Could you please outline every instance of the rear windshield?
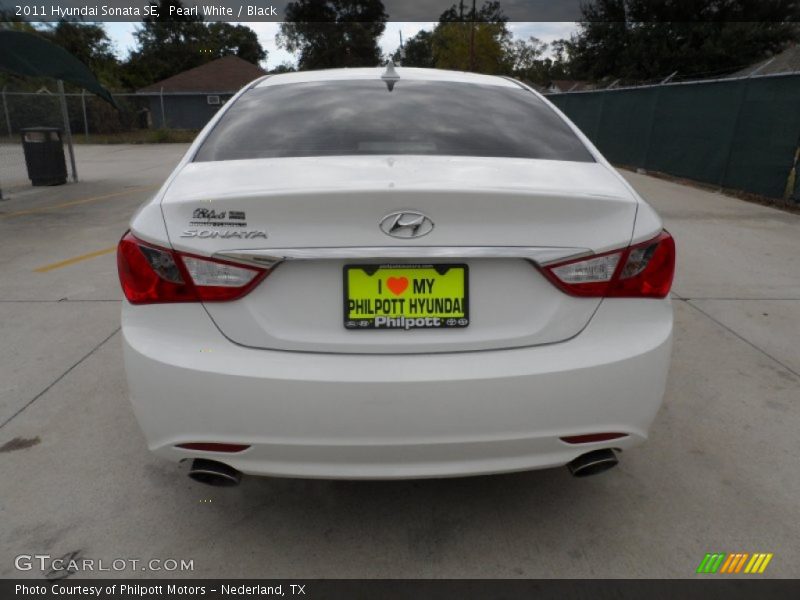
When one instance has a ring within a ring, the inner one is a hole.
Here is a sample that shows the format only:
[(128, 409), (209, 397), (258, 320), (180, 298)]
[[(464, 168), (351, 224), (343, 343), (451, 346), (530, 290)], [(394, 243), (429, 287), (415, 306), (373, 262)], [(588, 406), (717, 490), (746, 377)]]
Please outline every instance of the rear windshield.
[(461, 83), (400, 80), (391, 89), (377, 77), (373, 80), (332, 81), (279, 85), (253, 89), (242, 95), (214, 128), (196, 154), (195, 161), (213, 161), (264, 158), (354, 155), (438, 155), (543, 159), (590, 162), (594, 160), (584, 145), (547, 104), (526, 89)]

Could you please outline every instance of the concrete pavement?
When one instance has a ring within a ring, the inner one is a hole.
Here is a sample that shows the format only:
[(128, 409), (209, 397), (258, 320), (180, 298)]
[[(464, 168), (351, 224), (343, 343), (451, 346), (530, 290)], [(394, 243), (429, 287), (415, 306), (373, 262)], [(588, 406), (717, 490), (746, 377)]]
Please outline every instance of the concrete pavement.
[(800, 216), (639, 174), (624, 174), (660, 212), (678, 245), (675, 350), (666, 399), (647, 444), (622, 455), (619, 467), (595, 478), (572, 479), (564, 469), (489, 477), (401, 482), (338, 482), (248, 478), (235, 489), (210, 488), (187, 479), (185, 469), (149, 455), (127, 401), (118, 330), (120, 294), (112, 251), (42, 272), (45, 267), (114, 247), (135, 207), (163, 180), (186, 146), (78, 146), (82, 184), (24, 191), (0, 203), (0, 501), (0, 577), (43, 577), (38, 568), (20, 574), (13, 566), (18, 554), (75, 555), (109, 561), (118, 558), (193, 560), (193, 572), (119, 572), (131, 576), (268, 577), (691, 577), (706, 552), (774, 552), (766, 577), (797, 577), (800, 572), (799, 478), (800, 432), (800, 260)]

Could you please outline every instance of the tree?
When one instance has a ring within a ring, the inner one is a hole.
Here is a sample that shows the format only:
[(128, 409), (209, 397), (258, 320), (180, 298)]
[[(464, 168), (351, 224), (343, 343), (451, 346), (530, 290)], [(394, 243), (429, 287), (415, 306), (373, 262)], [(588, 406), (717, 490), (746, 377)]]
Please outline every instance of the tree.
[(22, 31), (30, 33), (33, 32), (37, 32), (36, 28), (29, 22), (18, 16), (11, 10), (0, 10), (0, 30), (7, 30)]
[(450, 22), (439, 24), (434, 31), (432, 41), (433, 58), (436, 68), (469, 71), (492, 74), (504, 73), (506, 69), (505, 48), (507, 37), (504, 25), (493, 23), (457, 23)]
[(437, 68), (467, 70), (492, 74), (504, 73), (507, 69), (505, 52), (510, 39), (510, 34), (506, 26), (507, 19), (496, 1), (487, 1), (473, 11), (471, 5), (465, 14), (463, 4), (454, 5), (443, 13), (433, 33), (432, 42), (433, 62)]
[(552, 61), (544, 56), (548, 48), (547, 44), (534, 37), (531, 37), (527, 40), (509, 40), (505, 47), (505, 59), (509, 74), (516, 78), (531, 82), (544, 83), (548, 77)]
[(467, 22), (471, 21), (489, 23), (507, 23), (508, 19), (503, 12), (499, 1), (495, 0), (486, 0), (480, 7), (475, 9), (475, 13), (473, 16), (471, 4), (465, 7), (465, 3), (469, 3), (469, 0), (463, 0), (457, 5), (453, 5), (441, 14), (439, 19), (439, 23), (454, 22)]
[(405, 41), (402, 51), (399, 48), (393, 57), (395, 62), (400, 63), (405, 66), (415, 67), (430, 68), (434, 68), (433, 48), (432, 44), (433, 36), (432, 32), (424, 30), (420, 30), (417, 34)]
[(383, 33), (388, 16), (381, 0), (295, 0), (286, 5), (284, 21), (276, 38), (279, 45), (293, 53), (299, 53), (298, 66), (299, 70), (338, 67), (377, 66), (381, 61), (381, 52), (378, 41)]
[(296, 68), (290, 63), (285, 62), (278, 65), (267, 72), (270, 74), (276, 74), (292, 72), (296, 71)]
[(569, 40), (559, 39), (550, 43), (550, 53), (552, 57), (545, 59), (547, 77), (539, 83), (547, 84), (548, 80), (559, 79), (567, 79), (572, 78), (568, 56), (568, 50)]
[(90, 68), (99, 81), (107, 86), (114, 87), (119, 85), (119, 64), (114, 52), (113, 44), (102, 25), (67, 21), (63, 20), (37, 32), (52, 42), (66, 50)]
[(797, 0), (686, 0), (679, 2), (652, 2), (645, 0), (594, 0), (582, 7), (583, 18), (578, 31), (566, 45), (570, 69), (574, 77), (596, 79), (611, 77), (632, 80), (644, 80), (663, 77), (675, 71), (684, 76), (701, 76), (731, 72), (762, 60), (784, 49), (788, 43), (798, 39)]
[[(102, 25), (70, 21), (62, 21), (51, 24), (40, 24), (36, 27), (30, 23), (18, 19), (20, 18), (0, 11), (0, 18), (10, 20), (0, 23), (0, 29), (17, 30), (38, 35), (57, 45), (62, 47), (86, 65), (104, 86), (113, 88), (119, 86), (119, 64), (114, 52), (113, 44)], [(50, 83), (47, 78), (26, 78), (27, 85), (37, 88)], [(2, 73), (0, 77), (0, 84), (3, 84), (11, 77)]]
[(125, 81), (131, 87), (138, 88), (166, 78), (183, 71), (203, 64), (206, 60), (200, 40), (203, 35), (201, 17), (181, 14), (170, 16), (170, 7), (180, 8), (184, 5), (178, 0), (160, 0), (159, 4), (150, 1), (150, 6), (158, 6), (158, 16), (148, 16), (143, 19), (142, 26), (133, 33), (138, 43), (138, 49), (130, 54), (124, 70)]
[(160, 0), (159, 5), (152, 1), (150, 6), (159, 6), (158, 15), (145, 17), (141, 26), (134, 34), (138, 43), (138, 49), (132, 53), (124, 69), (124, 78), (127, 85), (135, 88), (144, 86), (227, 55), (236, 55), (255, 64), (266, 58), (267, 54), (258, 41), (256, 34), (249, 27), (222, 22), (206, 25), (200, 16), (180, 14), (170, 15), (170, 7), (181, 8), (181, 0)]
[(259, 43), (257, 35), (251, 28), (241, 25), (233, 25), (227, 22), (212, 22), (207, 27), (206, 44), (212, 58), (218, 58), (230, 55), (235, 55), (254, 64), (258, 64), (266, 59), (267, 53)]

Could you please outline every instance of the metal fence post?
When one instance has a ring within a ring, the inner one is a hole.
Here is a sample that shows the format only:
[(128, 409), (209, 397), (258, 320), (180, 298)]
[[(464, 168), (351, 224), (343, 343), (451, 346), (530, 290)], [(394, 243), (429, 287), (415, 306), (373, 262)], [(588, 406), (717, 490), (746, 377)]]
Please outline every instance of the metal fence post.
[(58, 86), (61, 108), (64, 124), (65, 134), (67, 142), (70, 158), (73, 181), (77, 182), (78, 178), (75, 159), (68, 113), (63, 81), (59, 79), (58, 82)]
[(725, 182), (727, 178), (736, 138), (739, 128), (740, 121), (747, 94), (750, 81), (749, 77), (743, 81), (739, 99), (739, 103), (736, 114), (728, 144), (726, 156), (723, 168), (718, 183), (719, 187), (725, 187)]
[(6, 86), (3, 86), (2, 91), (2, 97), (5, 116), (6, 124), (8, 132), (9, 140), (11, 140), (13, 136), (11, 127), (11, 123), (6, 99)]
[(800, 144), (795, 150), (792, 165), (787, 178), (784, 190), (783, 198), (785, 201), (792, 200), (796, 200), (797, 180), (797, 170), (798, 160), (800, 160)]
[(166, 130), (167, 126), (166, 123), (165, 110), (163, 90), (163, 87), (161, 87), (160, 92), (160, 104), (162, 121), (161, 122), (161, 128)]
[(600, 97), (600, 106), (598, 112), (597, 121), (594, 129), (594, 133), (593, 142), (599, 147), (603, 146), (600, 142), (600, 133), (602, 129), (604, 115), (605, 109), (605, 99), (608, 92), (602, 91), (599, 93)]
[(653, 108), (650, 115), (650, 124), (647, 135), (644, 155), (642, 161), (641, 168), (647, 169), (650, 154), (653, 130), (655, 129), (656, 115), (661, 95), (661, 91), (664, 87), (658, 86), (655, 92), (655, 96), (653, 100)]
[(89, 141), (89, 131), (87, 115), (87, 111), (85, 99), (86, 90), (82, 88), (81, 93), (81, 97), (83, 116), (84, 125), (85, 137), (87, 144)]

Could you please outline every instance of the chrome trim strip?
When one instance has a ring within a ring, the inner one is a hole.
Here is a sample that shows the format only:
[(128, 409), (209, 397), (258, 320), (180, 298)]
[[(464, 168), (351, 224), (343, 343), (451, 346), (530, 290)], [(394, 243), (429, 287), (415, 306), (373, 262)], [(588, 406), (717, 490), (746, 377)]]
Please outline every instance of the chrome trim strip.
[(232, 250), (215, 253), (212, 257), (267, 267), (268, 268), (286, 260), (329, 260), (344, 259), (349, 260), (372, 259), (443, 259), (496, 258), (520, 258), (530, 260), (541, 265), (563, 260), (593, 255), (591, 250), (584, 248), (527, 247), (505, 246), (452, 246), (444, 247), (422, 246), (391, 246), (389, 247), (325, 247), (303, 248), (279, 248), (244, 250)]

